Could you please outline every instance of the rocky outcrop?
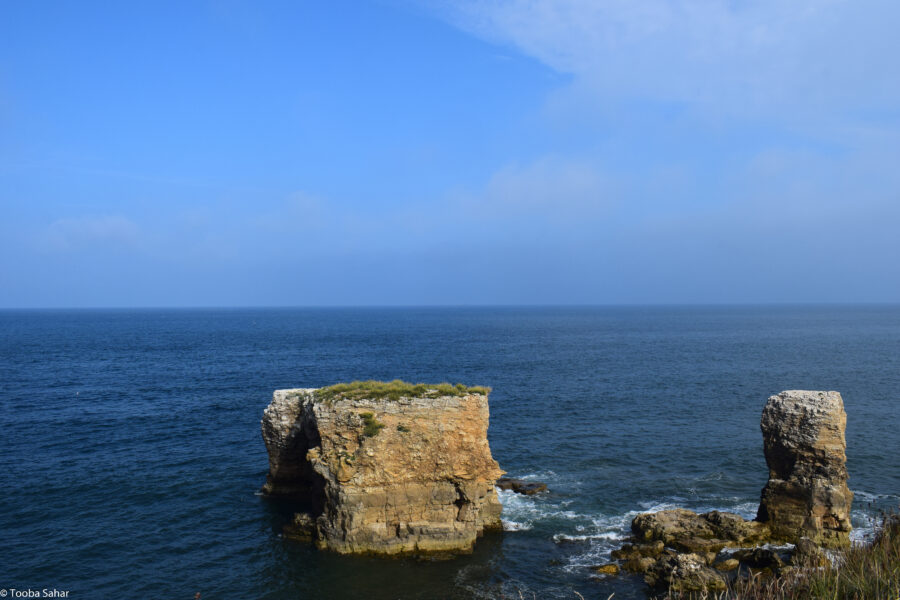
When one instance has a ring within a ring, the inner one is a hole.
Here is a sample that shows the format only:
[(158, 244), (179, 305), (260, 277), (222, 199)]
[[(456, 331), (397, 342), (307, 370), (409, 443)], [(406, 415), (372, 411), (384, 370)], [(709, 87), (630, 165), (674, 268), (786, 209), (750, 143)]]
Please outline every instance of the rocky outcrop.
[(547, 491), (547, 485), (542, 482), (536, 482), (519, 479), (509, 478), (499, 478), (496, 483), (496, 487), (501, 490), (510, 491), (525, 495), (533, 495)]
[(611, 553), (611, 558), (625, 561), (622, 567), (625, 571), (643, 574), (647, 584), (658, 590), (676, 592), (682, 595), (699, 594), (723, 590), (728, 577), (725, 573), (735, 571), (742, 564), (749, 568), (767, 568), (773, 572), (784, 566), (775, 551), (757, 546), (770, 541), (770, 530), (766, 523), (745, 520), (737, 514), (717, 511), (698, 514), (686, 509), (673, 509), (650, 513), (639, 514), (632, 521), (632, 536), (635, 543), (627, 544)]
[[(845, 415), (840, 394), (835, 392), (786, 391), (770, 398), (764, 409), (761, 422), (769, 477), (755, 521), (747, 521), (736, 514), (716, 511), (700, 514), (682, 508), (637, 515), (632, 522), (632, 542), (613, 552), (611, 558), (622, 561), (622, 570), (643, 574), (647, 584), (654, 588), (688, 596), (721, 591), (736, 571), (770, 575), (782, 573), (794, 567), (788, 563), (810, 565), (830, 563), (820, 547), (839, 547), (849, 543), (851, 494), (847, 486), (845, 447)], [(794, 552), (778, 547), (766, 546), (771, 542), (797, 544)]]
[(804, 536), (824, 547), (840, 547), (849, 544), (850, 510), (853, 496), (847, 485), (845, 430), (846, 417), (841, 396), (838, 392), (808, 391), (793, 390), (770, 397), (763, 411), (761, 425), (764, 441), (764, 451), (769, 470), (768, 482), (762, 491), (757, 520), (768, 523), (775, 538), (794, 543)]
[(636, 539), (645, 542), (659, 542), (678, 551), (705, 554), (718, 552), (726, 547), (738, 547), (754, 545), (765, 542), (769, 537), (769, 530), (767, 524), (745, 520), (737, 514), (717, 511), (700, 514), (681, 508), (649, 513), (641, 513), (632, 520), (632, 531)]
[(661, 591), (666, 591), (671, 594), (708, 597), (708, 593), (724, 592), (727, 587), (726, 579), (721, 572), (708, 566), (703, 558), (697, 554), (690, 553), (665, 556), (659, 559), (647, 572), (645, 576), (645, 582), (651, 587)]
[(413, 391), (363, 397), (358, 393), (327, 393), (314, 389), (278, 390), (263, 415), (262, 430), (269, 456), (269, 474), (263, 490), (269, 494), (293, 497), (303, 502), (306, 513), (300, 513), (286, 530), (297, 538), (309, 537), (320, 547), (343, 553), (397, 554), (469, 551), (483, 530), (500, 527), (501, 506), (493, 483), (503, 474), (487, 446), (488, 400), (486, 391), (468, 391), (464, 386), (432, 388), (417, 385)]

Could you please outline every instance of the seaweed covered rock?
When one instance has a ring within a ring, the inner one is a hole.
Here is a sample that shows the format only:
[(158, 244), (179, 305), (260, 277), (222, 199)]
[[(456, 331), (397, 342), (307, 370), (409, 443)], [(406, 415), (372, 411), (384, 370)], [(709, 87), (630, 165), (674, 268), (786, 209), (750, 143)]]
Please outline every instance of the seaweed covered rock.
[(764, 408), (761, 421), (765, 456), (769, 471), (769, 479), (762, 493), (757, 520), (768, 523), (777, 538), (794, 543), (804, 536), (823, 547), (840, 547), (849, 544), (850, 512), (853, 495), (847, 485), (845, 429), (846, 417), (840, 392), (792, 390), (770, 397)]
[(298, 517), (285, 531), (299, 538), (311, 537), (319, 547), (345, 553), (404, 554), (469, 551), (484, 529), (499, 528), (501, 508), (494, 485), (502, 473), (487, 444), (488, 402), (487, 389), (461, 386), (366, 382), (315, 389), (278, 390), (263, 415), (262, 430), (269, 456), (270, 471), (263, 491), (274, 495), (289, 496), (302, 502), (309, 515)]

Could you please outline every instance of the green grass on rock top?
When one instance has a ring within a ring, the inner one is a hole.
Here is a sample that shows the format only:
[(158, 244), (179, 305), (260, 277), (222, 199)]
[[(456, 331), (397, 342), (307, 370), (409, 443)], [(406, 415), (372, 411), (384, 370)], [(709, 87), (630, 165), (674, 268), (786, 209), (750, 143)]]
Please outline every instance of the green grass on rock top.
[(487, 395), (492, 388), (481, 386), (469, 386), (459, 383), (454, 385), (449, 383), (430, 384), (420, 383), (413, 384), (399, 380), (388, 382), (370, 380), (368, 381), (355, 381), (348, 383), (341, 383), (316, 390), (315, 394), (318, 400), (331, 401), (335, 399), (347, 399), (351, 400), (366, 399), (384, 399), (397, 400), (401, 398), (423, 398), (447, 396), (463, 396), (473, 394), (480, 394)]

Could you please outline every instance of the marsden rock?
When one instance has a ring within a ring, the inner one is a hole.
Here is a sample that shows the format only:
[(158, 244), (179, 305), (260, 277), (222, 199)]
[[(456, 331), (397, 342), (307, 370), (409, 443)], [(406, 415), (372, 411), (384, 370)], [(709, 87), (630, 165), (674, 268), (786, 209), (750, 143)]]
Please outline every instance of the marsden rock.
[(850, 512), (853, 495), (847, 485), (845, 429), (846, 417), (841, 396), (838, 392), (792, 390), (770, 397), (763, 411), (761, 422), (765, 456), (769, 469), (769, 480), (762, 491), (757, 520), (768, 524), (775, 538), (794, 543), (802, 537), (808, 537), (816, 544), (826, 547), (840, 547), (849, 544)]
[(277, 390), (262, 419), (262, 433), (269, 455), (269, 472), (263, 492), (298, 499), (310, 516), (295, 518), (296, 537), (310, 536), (319, 547), (342, 553), (403, 554), (468, 552), (485, 529), (500, 528), (501, 507), (494, 485), (502, 472), (491, 454), (486, 435), (488, 427), (488, 402), (487, 393), (439, 394), (435, 389), (414, 397), (376, 398), (320, 396), (315, 389)]

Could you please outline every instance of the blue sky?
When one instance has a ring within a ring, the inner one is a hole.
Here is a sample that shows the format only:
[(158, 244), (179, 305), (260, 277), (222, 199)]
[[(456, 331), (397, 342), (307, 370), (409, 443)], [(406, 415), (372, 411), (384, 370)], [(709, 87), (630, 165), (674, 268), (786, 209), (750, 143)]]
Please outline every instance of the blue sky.
[(0, 9), (0, 307), (863, 302), (900, 302), (900, 65), (900, 3), (869, 0), (536, 0), (407, 2), (6, 2)]

